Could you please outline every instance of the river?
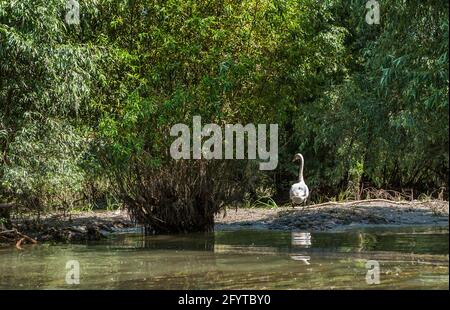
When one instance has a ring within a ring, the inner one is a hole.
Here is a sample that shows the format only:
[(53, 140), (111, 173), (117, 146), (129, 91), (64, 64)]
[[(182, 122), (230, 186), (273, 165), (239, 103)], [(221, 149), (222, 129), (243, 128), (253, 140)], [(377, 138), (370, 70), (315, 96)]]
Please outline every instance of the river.
[[(82, 244), (49, 244), (27, 245), (21, 250), (11, 247), (0, 248), (0, 289), (445, 289), (449, 288), (448, 258), (449, 250), (448, 227), (411, 227), (407, 228), (377, 228), (317, 233), (262, 230), (219, 231), (214, 233), (200, 234), (145, 236), (138, 232), (130, 232), (111, 235), (107, 240)], [(71, 281), (74, 265), (67, 265), (67, 261), (76, 261), (79, 266), (79, 281)], [(65, 277), (71, 272), (68, 283)]]

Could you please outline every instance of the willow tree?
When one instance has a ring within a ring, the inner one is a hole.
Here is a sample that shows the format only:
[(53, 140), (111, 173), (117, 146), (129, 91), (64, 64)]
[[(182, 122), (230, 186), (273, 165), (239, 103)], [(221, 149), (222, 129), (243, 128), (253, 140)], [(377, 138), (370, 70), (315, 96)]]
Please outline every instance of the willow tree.
[(204, 2), (179, 0), (157, 1), (131, 1), (101, 2), (98, 7), (102, 23), (97, 29), (108, 46), (113, 46), (118, 61), (110, 69), (116, 78), (115, 89), (126, 97), (105, 108), (99, 127), (104, 147), (98, 157), (114, 181), (118, 194), (135, 217), (156, 232), (174, 232), (213, 229), (213, 217), (220, 209), (234, 201), (241, 202), (245, 195), (264, 183), (265, 177), (251, 161), (173, 161), (168, 152), (173, 138), (169, 137), (170, 127), (178, 123), (191, 124), (193, 115), (202, 115), (202, 123), (230, 124), (267, 123), (280, 123), (283, 144), (288, 140), (285, 128), (292, 125), (289, 117), (303, 104), (320, 94), (320, 89), (327, 84), (327, 75), (332, 79), (342, 75), (339, 65), (345, 30), (341, 27), (325, 23), (332, 19), (329, 6), (313, 1), (212, 1)]
[[(82, 116), (89, 110), (88, 104), (95, 74), (96, 49), (77, 40), (77, 26), (67, 25), (65, 20), (66, 10), (66, 0), (38, 0), (10, 1), (0, 0), (0, 173), (0, 199), (13, 200), (19, 204), (38, 210), (45, 206), (69, 204), (81, 189), (84, 175), (79, 163), (88, 142), (82, 126)], [(88, 6), (84, 6), (85, 11), (91, 10)]]
[[(90, 188), (98, 186), (91, 180), (109, 180), (108, 187), (102, 187), (100, 196), (114, 194), (128, 209), (134, 218), (156, 232), (178, 232), (213, 229), (213, 215), (230, 203), (287, 192), (288, 184), (296, 179), (296, 168), (290, 163), (292, 154), (302, 151), (307, 164), (306, 174), (313, 191), (312, 199), (319, 200), (349, 189), (357, 191), (363, 185), (400, 188), (409, 187), (425, 192), (448, 186), (448, 9), (446, 1), (380, 1), (381, 24), (367, 25), (365, 1), (323, 0), (233, 0), (200, 2), (192, 0), (79, 0), (79, 23), (66, 22), (67, 0), (0, 1), (0, 198), (38, 209), (43, 206), (70, 205)], [(276, 171), (263, 173), (253, 161), (175, 161), (168, 155), (173, 138), (169, 136), (170, 128), (177, 123), (191, 124), (194, 115), (201, 115), (203, 123), (230, 124), (279, 124), (279, 165)]]
[(335, 22), (343, 26), (350, 32), (346, 38), (348, 75), (345, 81), (327, 89), (322, 97), (298, 116), (298, 134), (314, 137), (303, 144), (312, 151), (309, 157), (316, 158), (318, 163), (312, 163), (311, 180), (320, 194), (335, 195), (348, 189), (350, 195), (358, 194), (361, 188), (366, 187), (414, 191), (416, 197), (421, 193), (436, 194), (442, 190), (448, 194), (449, 153), (448, 148), (449, 107), (448, 102), (448, 51), (449, 17), (447, 1), (379, 1), (381, 15), (380, 24), (367, 24), (364, 17), (367, 12), (363, 1), (335, 1)]

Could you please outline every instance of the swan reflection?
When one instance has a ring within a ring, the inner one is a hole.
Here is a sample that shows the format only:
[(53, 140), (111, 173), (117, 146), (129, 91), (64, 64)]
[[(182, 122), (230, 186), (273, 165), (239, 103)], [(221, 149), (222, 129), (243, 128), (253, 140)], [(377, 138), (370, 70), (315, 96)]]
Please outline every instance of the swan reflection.
[(310, 265), (310, 261), (311, 257), (310, 256), (300, 255), (292, 255), (290, 256), (293, 260), (300, 261), (301, 261), (305, 263), (306, 265)]
[(291, 242), (293, 246), (311, 247), (311, 234), (307, 232), (292, 232), (291, 234), (292, 242)]
[[(308, 248), (312, 245), (311, 238), (311, 234), (307, 232), (292, 232), (291, 235), (291, 244), (296, 247), (301, 247)], [(290, 255), (291, 259), (298, 261), (301, 261), (307, 265), (310, 265), (310, 261), (311, 257), (306, 255), (298, 254), (292, 254)]]

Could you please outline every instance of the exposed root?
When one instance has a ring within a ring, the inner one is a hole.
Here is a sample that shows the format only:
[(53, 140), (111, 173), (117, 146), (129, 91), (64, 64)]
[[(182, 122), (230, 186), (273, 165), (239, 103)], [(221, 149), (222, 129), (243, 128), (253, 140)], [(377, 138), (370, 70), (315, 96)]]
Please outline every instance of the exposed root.
[(0, 242), (2, 242), (2, 240), (6, 243), (10, 243), (15, 244), (16, 248), (20, 250), (22, 250), (21, 246), (25, 241), (32, 244), (37, 244), (38, 242), (34, 239), (26, 235), (21, 233), (15, 229), (10, 230), (0, 231)]
[(250, 184), (250, 182), (244, 182), (240, 179), (236, 178), (235, 169), (243, 167), (241, 162), (219, 161), (211, 161), (203, 160), (189, 163), (181, 161), (175, 161), (169, 165), (155, 169), (144, 166), (139, 169), (139, 178), (134, 178), (129, 181), (118, 175), (120, 190), (124, 204), (132, 220), (144, 226), (146, 233), (179, 233), (203, 231), (214, 231), (214, 215), (222, 209), (225, 204), (232, 205), (242, 200), (247, 188), (241, 184)]
[(18, 241), (17, 241), (16, 245), (15, 245), (18, 250), (22, 250), (21, 246), (22, 242), (26, 239), (24, 238), (22, 238)]

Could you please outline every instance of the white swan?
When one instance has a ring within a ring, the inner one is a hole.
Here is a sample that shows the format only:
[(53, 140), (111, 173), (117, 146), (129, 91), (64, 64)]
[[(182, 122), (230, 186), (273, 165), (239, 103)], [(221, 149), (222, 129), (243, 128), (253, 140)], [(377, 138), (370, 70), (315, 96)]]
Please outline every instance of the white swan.
[(308, 187), (304, 181), (303, 176), (304, 159), (302, 155), (303, 154), (297, 153), (294, 157), (293, 161), (295, 161), (299, 159), (301, 160), (299, 174), (299, 182), (292, 185), (290, 191), (290, 198), (293, 205), (300, 204), (301, 204), (306, 201), (309, 195), (309, 191)]

